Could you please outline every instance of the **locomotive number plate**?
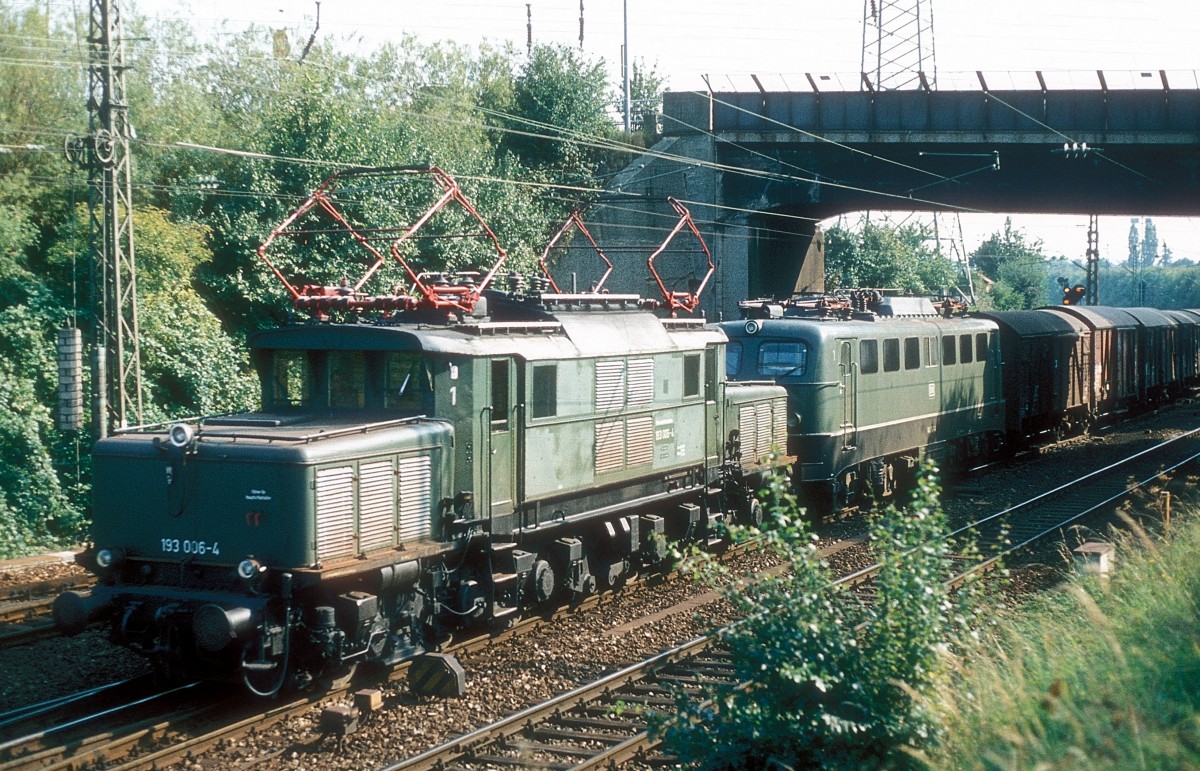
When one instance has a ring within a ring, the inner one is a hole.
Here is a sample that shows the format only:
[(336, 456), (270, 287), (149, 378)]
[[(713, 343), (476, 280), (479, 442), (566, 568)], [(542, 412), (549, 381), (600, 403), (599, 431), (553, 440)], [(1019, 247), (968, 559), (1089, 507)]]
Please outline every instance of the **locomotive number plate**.
[(217, 557), (220, 553), (218, 541), (210, 542), (185, 539), (161, 538), (161, 546), (163, 553), (179, 553), (202, 556), (212, 555)]

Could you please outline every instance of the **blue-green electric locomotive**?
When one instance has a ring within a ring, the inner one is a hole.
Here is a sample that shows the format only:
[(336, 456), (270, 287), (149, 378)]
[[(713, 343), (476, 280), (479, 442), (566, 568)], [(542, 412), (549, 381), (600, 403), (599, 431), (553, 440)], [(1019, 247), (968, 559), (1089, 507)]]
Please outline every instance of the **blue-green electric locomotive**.
[(463, 293), (451, 287), (424, 300), (394, 299), (407, 310), (337, 324), (323, 318), (330, 309), (382, 304), (336, 291), (300, 294), (313, 319), (258, 334), (250, 344), (262, 387), (261, 411), (116, 433), (95, 445), (94, 542), (79, 558), (100, 580), (90, 594), (66, 593), (55, 604), (56, 623), (67, 634), (104, 619), (116, 641), (145, 654), (168, 674), (241, 679), (251, 691), (265, 695), (318, 678), (341, 679), (359, 662), (390, 664), (412, 657), (460, 627), (501, 623), (557, 598), (611, 588), (666, 559), (665, 538), (706, 539), (729, 512), (757, 513), (753, 493), (767, 473), (784, 462), (771, 455), (785, 440), (786, 394), (776, 385), (727, 383), (724, 334), (693, 319), (659, 318), (633, 296), (548, 294), (515, 286), (504, 292), (473, 287), (470, 314), (447, 312), (437, 301), (461, 304)]
[(718, 325), (728, 336), (727, 370), (731, 378), (745, 381), (772, 380), (786, 387), (789, 396), (788, 453), (798, 458), (791, 475), (805, 502), (814, 509), (841, 508), (863, 498), (883, 498), (908, 487), (912, 473), (924, 459), (962, 461), (985, 456), (1003, 440), (1005, 404), (1001, 388), (999, 339), (994, 321), (951, 314), (923, 298), (885, 297), (868, 290), (841, 297), (827, 297), (783, 303), (756, 301), (742, 303), (747, 319)]

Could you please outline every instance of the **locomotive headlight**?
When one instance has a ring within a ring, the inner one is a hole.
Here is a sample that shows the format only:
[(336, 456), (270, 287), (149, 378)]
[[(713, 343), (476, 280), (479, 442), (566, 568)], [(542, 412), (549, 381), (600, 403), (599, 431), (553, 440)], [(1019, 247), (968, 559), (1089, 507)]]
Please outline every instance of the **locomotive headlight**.
[(259, 562), (253, 559), (245, 559), (238, 564), (237, 568), (237, 572), (240, 578), (247, 581), (251, 580), (266, 569)]
[(185, 448), (190, 444), (195, 434), (193, 427), (185, 423), (176, 423), (171, 426), (168, 431), (168, 439), (171, 445), (178, 448)]
[(95, 560), (97, 565), (104, 570), (118, 565), (124, 560), (124, 553), (119, 549), (101, 549), (96, 554)]
[(748, 320), (744, 326), (745, 332), (750, 335), (754, 335), (760, 330), (761, 326), (759, 322), (755, 320)]

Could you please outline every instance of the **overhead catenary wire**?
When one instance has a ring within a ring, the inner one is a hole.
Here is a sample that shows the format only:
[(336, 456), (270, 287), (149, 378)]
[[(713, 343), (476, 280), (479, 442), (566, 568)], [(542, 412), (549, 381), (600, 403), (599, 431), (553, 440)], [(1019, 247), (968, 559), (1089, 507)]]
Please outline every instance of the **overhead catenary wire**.
[[(436, 116), (432, 116), (422, 115), (420, 119), (427, 120), (439, 120), (440, 118)], [(502, 127), (489, 126), (489, 130), (503, 130)], [(353, 73), (341, 73), (349, 77), (356, 77), (357, 75)], [(690, 159), (682, 159), (678, 161), (684, 163), (690, 163)], [(765, 214), (768, 216), (774, 216), (774, 213), (765, 213), (757, 212), (755, 213)], [(634, 152), (640, 150), (637, 148), (630, 148), (629, 151)], [(539, 135), (533, 132), (529, 132), (529, 136), (537, 136)], [(776, 178), (782, 179), (786, 179), (787, 175), (783, 175)], [(196, 51), (201, 54), (205, 53), (202, 48)], [(262, 57), (264, 61), (271, 57), (264, 56)], [(741, 169), (742, 172), (746, 172), (749, 170)], [(283, 92), (279, 89), (274, 89), (278, 92)], [(979, 210), (970, 210), (972, 211), (979, 212)], [(546, 137), (546, 135), (541, 135), (542, 137)], [(572, 141), (579, 141), (577, 140), (569, 140)], [(878, 191), (870, 191), (873, 192), (880, 192)], [(597, 146), (603, 146), (602, 144)], [(663, 157), (669, 157), (668, 155)], [(729, 170), (733, 169), (726, 169)]]

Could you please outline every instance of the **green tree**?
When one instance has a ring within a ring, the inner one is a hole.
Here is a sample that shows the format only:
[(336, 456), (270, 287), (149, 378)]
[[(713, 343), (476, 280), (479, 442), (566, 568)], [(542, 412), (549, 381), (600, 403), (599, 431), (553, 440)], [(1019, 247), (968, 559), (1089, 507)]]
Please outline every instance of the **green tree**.
[[(631, 126), (639, 127), (646, 146), (653, 143), (661, 129), (659, 119), (662, 109), (663, 92), (667, 82), (666, 76), (658, 71), (657, 64), (647, 66), (643, 59), (638, 58), (632, 62), (630, 76)], [(625, 108), (622, 102), (621, 109)]]
[[(680, 691), (674, 713), (652, 721), (682, 762), (729, 768), (842, 768), (905, 767), (905, 748), (924, 743), (934, 727), (915, 694), (923, 692), (941, 675), (936, 647), (965, 622), (947, 598), (943, 582), (949, 571), (950, 549), (943, 537), (947, 530), (933, 468), (922, 473), (913, 502), (902, 510), (892, 507), (872, 521), (871, 534), (880, 562), (876, 604), (869, 608), (836, 598), (827, 567), (817, 555), (817, 540), (785, 491), (785, 480), (771, 485), (778, 504), (773, 509), (774, 526), (761, 533), (764, 546), (792, 570), (735, 581), (723, 592), (744, 619), (723, 629), (720, 635), (731, 656), (738, 685), (703, 689), (702, 699)], [(710, 562), (701, 561), (702, 575), (728, 578)], [(749, 534), (735, 528), (737, 538)]]
[(79, 534), (79, 511), (56, 471), (56, 459), (66, 456), (65, 440), (55, 431), (50, 406), (56, 403), (57, 369), (53, 343), (56, 328), (67, 316), (67, 312), (31, 264), (30, 255), (39, 237), (32, 210), (23, 204), (20, 184), (0, 183), (0, 401), (6, 407), (0, 411), (0, 558), (10, 557)]
[(983, 275), (985, 282), (991, 282), (989, 290), (980, 296), (981, 307), (1003, 310), (1035, 308), (1048, 302), (1047, 264), (1041, 241), (1028, 239), (1023, 231), (1013, 227), (1011, 219), (1006, 219), (1003, 232), (994, 233), (971, 254), (971, 261), (975, 270)]
[(914, 294), (937, 294), (948, 290), (955, 282), (955, 269), (950, 261), (928, 246), (929, 233), (926, 227), (913, 223), (895, 226), (864, 220), (859, 228), (851, 230), (837, 225), (825, 233), (826, 283), (831, 289), (854, 288), (878, 288), (895, 289)]
[(595, 145), (614, 140), (617, 132), (607, 110), (611, 103), (603, 61), (589, 61), (577, 50), (564, 46), (537, 45), (515, 80), (514, 116), (511, 122), (513, 132), (506, 136), (505, 146), (540, 179), (581, 180), (589, 179), (606, 164), (613, 164), (612, 153)]

